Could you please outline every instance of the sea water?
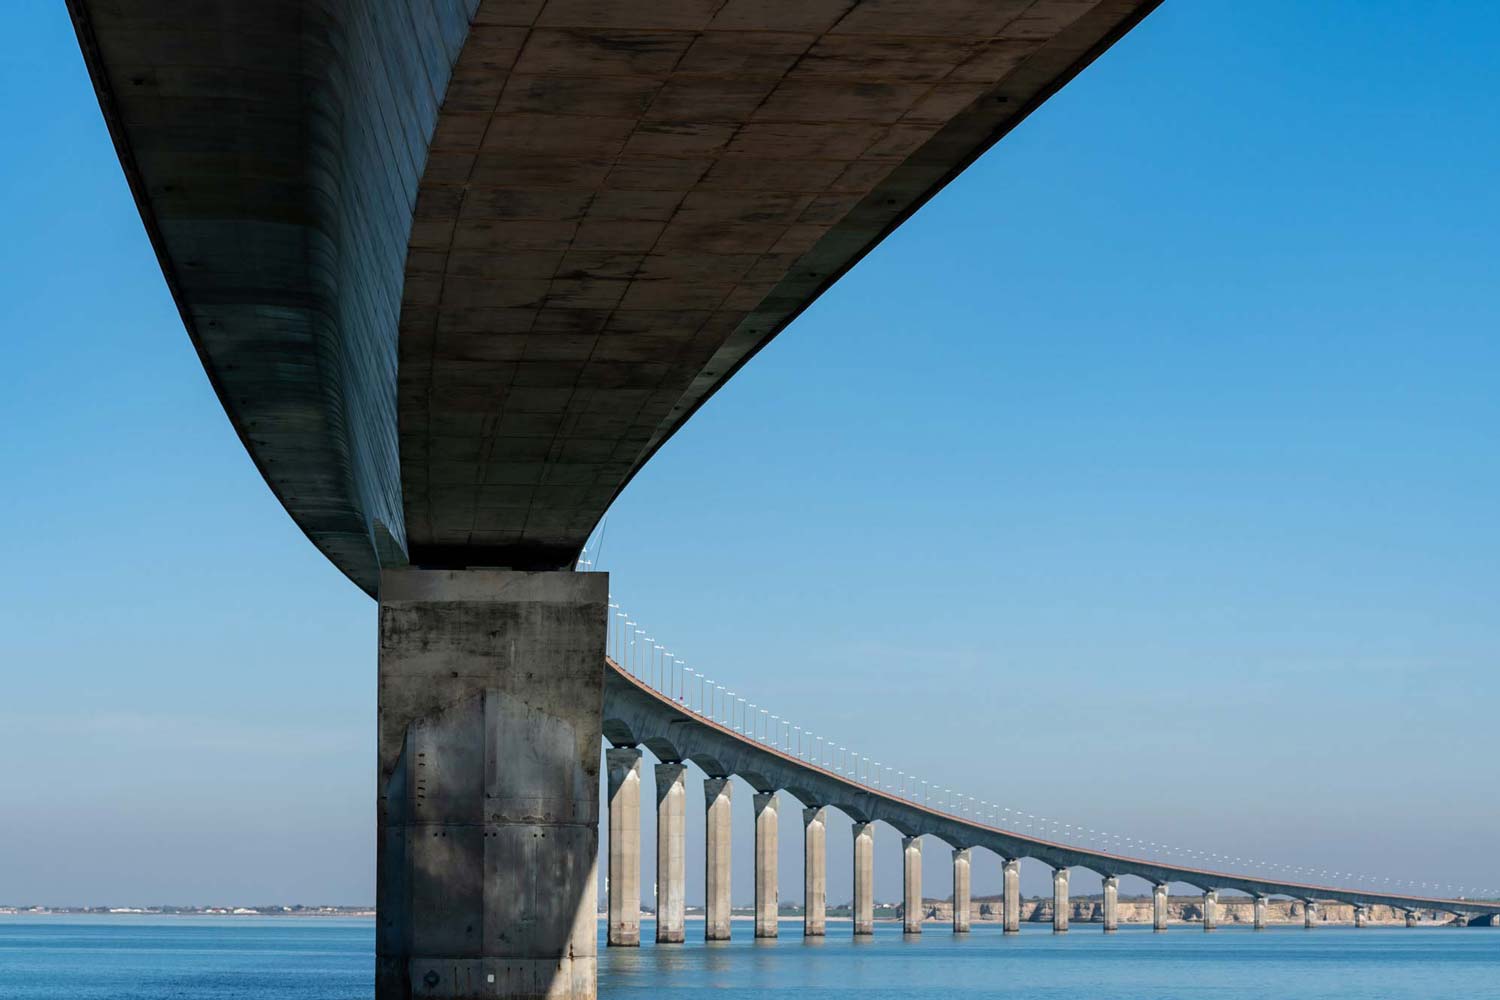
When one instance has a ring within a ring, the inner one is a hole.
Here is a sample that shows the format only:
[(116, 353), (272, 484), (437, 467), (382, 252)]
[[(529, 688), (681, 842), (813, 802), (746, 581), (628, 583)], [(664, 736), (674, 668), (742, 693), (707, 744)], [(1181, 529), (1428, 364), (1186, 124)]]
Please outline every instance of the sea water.
[[(923, 1000), (945, 998), (1111, 998), (1115, 1000), (1435, 1000), (1500, 1000), (1500, 930), (1435, 928), (1274, 928), (1261, 932), (1230, 926), (1209, 934), (1188, 925), (1159, 934), (1131, 925), (1108, 937), (1086, 923), (1055, 937), (1045, 925), (1005, 937), (997, 926), (979, 924), (969, 935), (953, 936), (943, 925), (929, 925), (921, 936), (903, 937), (898, 925), (880, 925), (872, 938), (853, 939), (847, 924), (830, 924), (827, 938), (803, 940), (798, 922), (785, 922), (780, 940), (755, 941), (748, 923), (735, 923), (735, 941), (711, 944), (690, 940), (702, 925), (689, 922), (687, 945), (655, 947), (648, 919), (640, 949), (605, 949), (601, 933), (599, 991), (604, 1000), (733, 1000), (764, 996)], [(373, 922), (366, 920), (311, 918), (96, 916), (19, 916), (0, 916), (0, 999), (18, 1000), (367, 1000), (372, 996)]]

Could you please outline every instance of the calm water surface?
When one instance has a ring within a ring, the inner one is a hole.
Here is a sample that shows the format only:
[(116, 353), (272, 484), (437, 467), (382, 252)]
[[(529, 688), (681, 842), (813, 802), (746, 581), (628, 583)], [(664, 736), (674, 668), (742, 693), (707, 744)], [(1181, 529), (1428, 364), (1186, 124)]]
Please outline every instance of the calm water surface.
[[(1057, 938), (1042, 926), (1007, 939), (997, 927), (981, 926), (965, 939), (934, 925), (918, 939), (904, 940), (897, 927), (880, 926), (873, 940), (852, 941), (845, 925), (830, 925), (831, 937), (804, 943), (797, 923), (787, 923), (780, 942), (755, 943), (749, 924), (736, 924), (737, 940), (726, 944), (601, 950), (600, 995), (611, 1000), (732, 1000), (764, 996), (845, 997), (867, 1000), (970, 998), (1115, 998), (1119, 1000), (1259, 1000), (1270, 995), (1285, 1000), (1365, 1000), (1500, 999), (1500, 931), (1484, 929), (1273, 929), (1259, 934), (1231, 927), (1210, 935), (1184, 927), (1159, 936), (1132, 926), (1109, 938), (1086, 925)], [(0, 917), (0, 997), (4, 1000), (369, 1000), (374, 926), (366, 920), (244, 918), (4, 917)]]

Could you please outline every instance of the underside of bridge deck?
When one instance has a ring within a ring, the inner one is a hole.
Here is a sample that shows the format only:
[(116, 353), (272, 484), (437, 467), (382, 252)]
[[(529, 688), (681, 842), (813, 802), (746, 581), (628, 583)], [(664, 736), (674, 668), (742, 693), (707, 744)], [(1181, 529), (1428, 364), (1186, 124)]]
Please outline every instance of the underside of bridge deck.
[(611, 500), (649, 458), (720, 385), (886, 234), (1146, 14), (1158, 0), (441, 0), (418, 4), (395, 0), (70, 0), (81, 43), (125, 169), (180, 311), (224, 406), (267, 481), (313, 542), (372, 595), (382, 566), (553, 568), (569, 565)]

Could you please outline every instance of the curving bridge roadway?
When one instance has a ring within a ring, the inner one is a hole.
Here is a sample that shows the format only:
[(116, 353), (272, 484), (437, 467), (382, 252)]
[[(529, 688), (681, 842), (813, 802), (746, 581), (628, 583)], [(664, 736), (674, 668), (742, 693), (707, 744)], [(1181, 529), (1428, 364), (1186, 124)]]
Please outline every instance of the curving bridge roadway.
[[(1009, 932), (1019, 929), (1019, 860), (1033, 858), (1054, 869), (1054, 930), (1065, 931), (1068, 924), (1068, 870), (1084, 867), (1104, 877), (1103, 930), (1116, 930), (1118, 878), (1129, 874), (1153, 883), (1153, 926), (1165, 929), (1168, 883), (1185, 883), (1204, 891), (1205, 929), (1216, 927), (1217, 892), (1229, 890), (1255, 898), (1255, 927), (1264, 928), (1267, 898), (1281, 895), (1306, 902), (1306, 925), (1312, 927), (1318, 902), (1340, 902), (1356, 907), (1356, 925), (1365, 923), (1369, 906), (1384, 905), (1406, 913), (1411, 924), (1417, 910), (1452, 913), (1463, 923), (1491, 923), (1500, 917), (1500, 903), (1388, 893), (1298, 882), (1172, 864), (1054, 842), (956, 815), (867, 783), (761, 739), (752, 726), (736, 726), (702, 713), (632, 674), (611, 658), (606, 661), (604, 734), (615, 749), (607, 750), (610, 794), (611, 941), (628, 945), (640, 901), (615, 897), (639, 884), (623, 872), (630, 864), (632, 831), (616, 823), (616, 810), (629, 815), (640, 808), (627, 800), (637, 794), (641, 746), (659, 759), (658, 789), (667, 788), (658, 819), (659, 838), (682, 838), (680, 804), (673, 801), (683, 762), (691, 761), (708, 775), (708, 854), (724, 860), (707, 868), (708, 937), (728, 935), (729, 776), (742, 777), (756, 792), (756, 923), (758, 936), (776, 935), (776, 791), (786, 791), (805, 806), (808, 932), (822, 933), (825, 898), (822, 892), (824, 808), (834, 806), (853, 819), (856, 844), (854, 882), (855, 933), (868, 933), (873, 915), (873, 822), (884, 821), (903, 835), (906, 930), (921, 931), (921, 836), (934, 835), (954, 848), (955, 930), (967, 930), (970, 850), (984, 847), (1004, 860), (1004, 926)], [(671, 866), (681, 844), (659, 845), (660, 898), (674, 903), (658, 916), (662, 940), (681, 940), (681, 871)]]

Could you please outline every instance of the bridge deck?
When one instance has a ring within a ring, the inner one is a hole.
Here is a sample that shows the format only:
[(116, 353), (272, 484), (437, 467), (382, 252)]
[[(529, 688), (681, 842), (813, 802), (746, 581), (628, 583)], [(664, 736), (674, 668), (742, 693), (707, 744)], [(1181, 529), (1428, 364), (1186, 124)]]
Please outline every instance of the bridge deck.
[(1205, 890), (1232, 890), (1258, 896), (1280, 895), (1309, 901), (1333, 901), (1359, 905), (1386, 905), (1405, 910), (1433, 910), (1469, 916), (1500, 915), (1500, 903), (1394, 893), (1308, 883), (1175, 864), (1051, 841), (941, 810), (794, 755), (690, 709), (629, 672), (611, 658), (606, 663), (604, 735), (617, 745), (643, 745), (663, 760), (690, 760), (712, 776), (739, 775), (759, 791), (785, 790), (808, 806), (835, 806), (857, 821), (884, 820), (907, 836), (934, 835), (957, 848), (984, 847), (1007, 859), (1034, 858), (1056, 868), (1083, 867), (1106, 876), (1134, 875), (1156, 884), (1182, 882)]

